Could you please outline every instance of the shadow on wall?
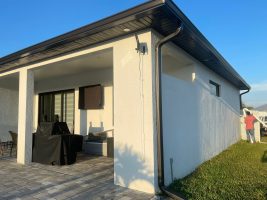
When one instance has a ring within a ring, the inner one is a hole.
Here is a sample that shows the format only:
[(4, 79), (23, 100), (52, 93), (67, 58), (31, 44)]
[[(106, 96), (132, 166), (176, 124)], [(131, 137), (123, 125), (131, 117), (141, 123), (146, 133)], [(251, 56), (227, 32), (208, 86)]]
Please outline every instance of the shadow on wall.
[(154, 185), (153, 187), (154, 180), (153, 171), (151, 171), (147, 165), (145, 160), (140, 154), (133, 152), (135, 151), (131, 148), (133, 147), (125, 146), (119, 146), (117, 149), (115, 146), (114, 153), (115, 154), (114, 161), (114, 180), (115, 184), (133, 189), (135, 189), (148, 192), (149, 193), (153, 193), (154, 191)]
[(263, 155), (261, 160), (263, 164), (264, 163), (267, 163), (267, 151), (265, 151)]
[(182, 178), (195, 170), (199, 165), (215, 156), (240, 139), (239, 124), (239, 108), (238, 104), (235, 109), (222, 98), (218, 98), (210, 93), (209, 85), (200, 79), (196, 79), (192, 82), (177, 79), (163, 74), (163, 117), (164, 139), (164, 148), (165, 182), (168, 186), (174, 179)]

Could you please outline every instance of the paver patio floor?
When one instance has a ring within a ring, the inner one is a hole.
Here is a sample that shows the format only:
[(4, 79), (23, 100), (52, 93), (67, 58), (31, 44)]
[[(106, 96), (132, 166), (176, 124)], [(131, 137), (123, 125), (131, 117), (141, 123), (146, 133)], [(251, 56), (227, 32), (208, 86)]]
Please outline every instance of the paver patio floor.
[(68, 166), (53, 166), (34, 163), (25, 166), (17, 164), (15, 158), (0, 158), (0, 199), (30, 199), (28, 200), (41, 199), (59, 200), (64, 199), (95, 199), (93, 200), (106, 199), (131, 200), (131, 199), (140, 200), (152, 199), (154, 195), (150, 195), (136, 191), (113, 185), (113, 159), (102, 157), (91, 157), (83, 155), (79, 155), (76, 163)]

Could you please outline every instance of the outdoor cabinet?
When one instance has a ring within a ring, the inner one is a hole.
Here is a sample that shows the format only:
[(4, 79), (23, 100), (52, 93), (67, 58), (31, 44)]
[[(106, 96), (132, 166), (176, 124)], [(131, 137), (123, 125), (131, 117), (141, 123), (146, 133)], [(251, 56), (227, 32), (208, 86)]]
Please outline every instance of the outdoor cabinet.
[(79, 89), (79, 109), (87, 110), (88, 109), (102, 109), (103, 107), (103, 87), (100, 85), (91, 85), (93, 86), (89, 86), (81, 87)]

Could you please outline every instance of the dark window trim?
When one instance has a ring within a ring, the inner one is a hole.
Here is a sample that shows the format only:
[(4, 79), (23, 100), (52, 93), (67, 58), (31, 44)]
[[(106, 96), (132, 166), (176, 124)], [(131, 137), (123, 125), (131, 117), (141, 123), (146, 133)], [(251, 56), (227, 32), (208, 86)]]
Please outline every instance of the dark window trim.
[[(78, 108), (82, 110), (100, 109), (104, 109), (104, 92), (103, 85), (99, 84), (95, 84), (93, 85), (83, 86), (79, 88), (79, 104)], [(88, 88), (92, 88), (97, 87), (99, 86), (102, 94), (101, 93), (101, 97), (100, 97), (98, 106), (91, 108), (85, 108), (84, 90)]]
[(216, 87), (216, 94), (214, 94), (218, 97), (222, 96), (221, 95), (221, 88), (220, 84), (217, 83), (211, 80), (210, 79), (209, 83), (214, 86)]
[[(38, 103), (38, 125), (40, 122), (40, 116), (42, 96), (48, 94), (54, 95), (51, 97), (53, 98), (52, 101), (54, 101), (54, 96), (55, 94), (59, 94), (73, 92), (74, 96), (73, 98), (74, 102), (74, 112), (73, 121), (75, 121), (75, 89), (67, 89), (65, 90), (61, 90), (48, 92), (38, 93), (38, 100), (39, 98)], [(62, 103), (61, 108), (61, 114), (62, 114), (61, 116), (63, 117), (63, 106), (64, 106)], [(63, 101), (63, 96), (61, 96), (61, 102), (63, 102), (62, 99)], [(74, 122), (73, 125), (73, 129), (74, 131), (75, 126)], [(54, 106), (53, 104), (51, 109), (54, 110)]]

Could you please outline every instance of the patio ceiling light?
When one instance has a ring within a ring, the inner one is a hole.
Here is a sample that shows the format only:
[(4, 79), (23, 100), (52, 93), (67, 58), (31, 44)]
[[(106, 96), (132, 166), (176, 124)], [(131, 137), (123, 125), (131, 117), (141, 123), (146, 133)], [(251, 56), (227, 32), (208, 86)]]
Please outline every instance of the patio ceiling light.
[(22, 54), (20, 57), (22, 58), (30, 55), (30, 52), (29, 52)]
[(124, 32), (128, 32), (132, 31), (128, 28), (123, 29)]

